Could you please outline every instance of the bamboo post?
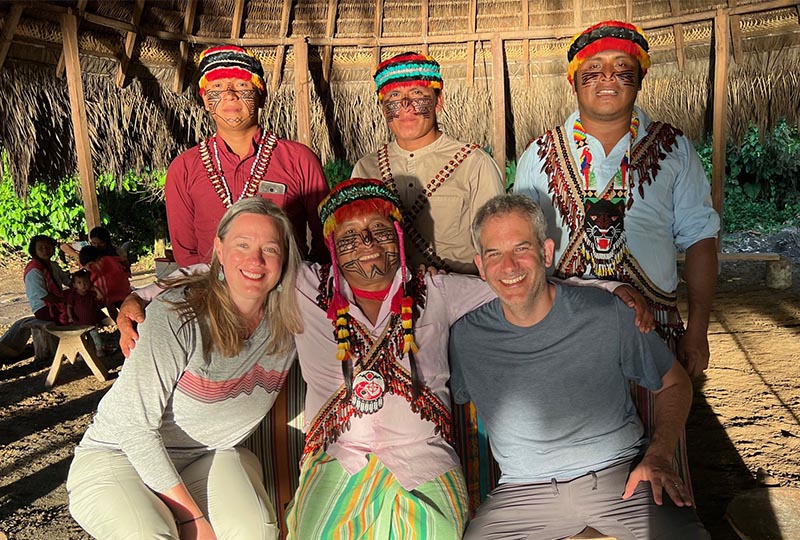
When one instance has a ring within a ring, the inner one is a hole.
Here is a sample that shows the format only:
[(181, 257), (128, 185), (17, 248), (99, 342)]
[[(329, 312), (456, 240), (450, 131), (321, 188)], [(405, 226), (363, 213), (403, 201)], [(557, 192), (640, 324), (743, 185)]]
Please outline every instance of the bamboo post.
[[(180, 54), (179, 61), (173, 82), (173, 91), (176, 93), (182, 93), (184, 84), (186, 67), (188, 60), (189, 43), (185, 40), (182, 40), (179, 45)], [(184, 14), (183, 29), (185, 34), (190, 33), (194, 25), (195, 13), (196, 12), (197, 0), (188, 0)]]
[(0, 36), (0, 71), (1, 71), (8, 53), (13, 37), (15, 33), (24, 8), (24, 6), (16, 3), (11, 9), (8, 16), (6, 18)]
[[(116, 76), (116, 84), (119, 88), (123, 87), (126, 79), (128, 67), (133, 55), (138, 34), (135, 32), (128, 32), (126, 36), (126, 40), (123, 54), (119, 64)], [(136, 0), (131, 20), (134, 27), (138, 27), (142, 12), (143, 12), (145, 0)]]
[[(273, 66), (273, 70), (270, 85), (271, 90), (274, 92), (278, 89), (281, 83), (284, 58), (285, 58), (286, 46), (282, 44), (277, 47), (275, 62)], [(280, 27), (280, 37), (284, 38), (288, 35), (289, 21), (292, 3), (292, 0), (283, 0), (282, 13)]]
[(61, 18), (62, 37), (71, 113), (79, 174), (88, 230), (101, 225), (91, 155), (91, 150), (79, 59), (77, 28), (77, 17), (70, 11), (63, 14)]
[[(65, 71), (64, 54), (62, 49), (56, 69), (56, 77), (61, 78)], [(77, 7), (79, 12), (83, 12), (85, 10), (89, 0), (78, 0)], [(78, 26), (80, 26), (80, 18), (78, 21)]]
[(309, 74), (308, 59), (308, 45), (306, 39), (301, 37), (295, 39), (293, 44), (294, 54), (295, 103), (295, 107), (297, 120), (297, 140), (307, 146), (311, 147), (311, 126)]
[(491, 39), (492, 62), (492, 72), (493, 118), (494, 132), (492, 150), (493, 156), (500, 169), (503, 179), (505, 179), (506, 157), (506, 126), (505, 121), (506, 117), (505, 88), (504, 57), (504, 47), (503, 40), (498, 34)]
[[(714, 21), (714, 76), (712, 150), (712, 205), (722, 219), (723, 212), (723, 200), (726, 158), (727, 120), (727, 79), (729, 48), (728, 44), (729, 28), (729, 16), (726, 9), (718, 8)], [(720, 238), (723, 231), (720, 227)]]
[(626, 22), (631, 23), (633, 19), (633, 5), (632, 0), (626, 0)]

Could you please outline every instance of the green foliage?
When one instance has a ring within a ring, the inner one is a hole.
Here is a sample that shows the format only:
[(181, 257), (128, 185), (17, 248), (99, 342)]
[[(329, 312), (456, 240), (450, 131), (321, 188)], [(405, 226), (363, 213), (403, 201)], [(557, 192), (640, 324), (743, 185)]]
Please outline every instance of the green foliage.
[[(4, 166), (4, 173), (0, 180), (0, 251), (26, 250), (29, 238), (36, 234), (46, 234), (59, 241), (75, 240), (80, 231), (85, 231), (85, 214), (78, 181), (73, 177), (65, 178), (51, 186), (46, 183), (38, 183), (31, 186), (26, 200), (18, 198), (14, 192), (13, 182)], [(156, 239), (166, 237), (166, 216), (163, 201), (164, 172), (155, 172), (140, 176), (130, 174), (120, 179), (115, 178), (111, 175), (101, 175), (96, 179), (97, 195), (101, 221), (109, 230), (116, 244), (131, 240), (133, 251), (140, 254), (150, 251)], [(5, 153), (1, 159), (7, 160)]]
[(326, 178), (329, 187), (332, 188), (341, 182), (350, 178), (354, 167), (346, 161), (341, 159), (336, 159), (329, 162), (323, 166), (323, 172)]
[(506, 174), (505, 181), (505, 189), (507, 193), (511, 193), (513, 189), (517, 170), (517, 164), (516, 160), (509, 160), (506, 162), (505, 173)]
[[(726, 173), (724, 197), (723, 218), (725, 230), (731, 232), (756, 228), (773, 229), (788, 222), (797, 223), (800, 215), (800, 136), (796, 127), (789, 125), (782, 119), (768, 136), (762, 136), (754, 125), (746, 133), (740, 147), (728, 142), (726, 150)], [(711, 173), (712, 146), (710, 139), (697, 148), (709, 178)]]

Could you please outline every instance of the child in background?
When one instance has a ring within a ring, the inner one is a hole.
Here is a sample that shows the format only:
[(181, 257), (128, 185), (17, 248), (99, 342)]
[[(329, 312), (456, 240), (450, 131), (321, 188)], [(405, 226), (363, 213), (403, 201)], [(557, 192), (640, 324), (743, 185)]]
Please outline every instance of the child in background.
[(99, 325), (106, 315), (101, 311), (100, 307), (102, 300), (102, 296), (100, 292), (92, 286), (90, 271), (83, 269), (72, 274), (71, 289), (67, 291), (66, 297), (67, 315), (70, 324), (91, 325)]
[(24, 279), (26, 294), (32, 311), (36, 319), (53, 322), (60, 325), (67, 325), (63, 286), (69, 284), (69, 276), (57, 263), (51, 260), (55, 252), (56, 243), (51, 237), (44, 235), (36, 235), (31, 239), (28, 250), (31, 258), (24, 271)]
[(104, 255), (101, 250), (93, 246), (88, 246), (81, 249), (79, 259), (81, 265), (90, 272), (92, 283), (102, 296), (102, 301), (108, 309), (109, 316), (114, 320), (117, 316), (117, 309), (125, 298), (131, 291), (130, 283), (126, 272), (118, 257), (111, 255)]
[[(70, 324), (90, 325), (98, 326), (106, 317), (99, 307), (102, 300), (100, 292), (92, 286), (90, 271), (83, 269), (72, 274), (71, 287), (66, 294), (67, 317)], [(96, 328), (89, 332), (98, 353), (101, 357), (104, 353), (103, 344)]]

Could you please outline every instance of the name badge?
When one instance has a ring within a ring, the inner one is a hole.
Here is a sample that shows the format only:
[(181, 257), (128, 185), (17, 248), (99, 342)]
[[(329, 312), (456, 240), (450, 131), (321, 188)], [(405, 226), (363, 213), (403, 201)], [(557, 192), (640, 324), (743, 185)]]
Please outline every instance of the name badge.
[(260, 181), (259, 185), (258, 192), (264, 194), (271, 194), (275, 195), (280, 194), (285, 194), (286, 190), (286, 185), (281, 183), (269, 181), (263, 180), (265, 181)]

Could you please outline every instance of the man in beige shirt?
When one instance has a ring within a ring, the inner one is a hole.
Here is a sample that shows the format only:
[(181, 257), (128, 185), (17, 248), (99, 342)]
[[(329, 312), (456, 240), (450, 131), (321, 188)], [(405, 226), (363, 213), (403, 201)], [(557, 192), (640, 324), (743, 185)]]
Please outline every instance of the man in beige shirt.
[(352, 178), (378, 178), (393, 188), (403, 203), (407, 237), (406, 248), (411, 264), (422, 264), (460, 273), (478, 274), (472, 258), (475, 254), (470, 235), (470, 225), (477, 209), (494, 196), (505, 192), (502, 177), (494, 159), (476, 145), (457, 141), (440, 131), (436, 114), (443, 109), (442, 78), (439, 64), (429, 56), (413, 53), (403, 53), (380, 63), (375, 78), (378, 99), (384, 116), (395, 140), (359, 160), (352, 173)]

